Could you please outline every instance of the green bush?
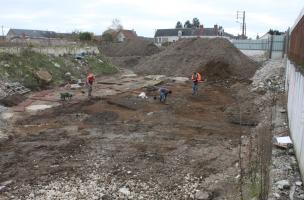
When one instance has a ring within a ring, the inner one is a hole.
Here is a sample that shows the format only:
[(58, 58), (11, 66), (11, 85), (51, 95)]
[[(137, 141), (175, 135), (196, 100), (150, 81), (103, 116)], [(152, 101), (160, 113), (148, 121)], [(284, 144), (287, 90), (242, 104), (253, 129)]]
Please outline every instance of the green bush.
[(93, 34), (88, 32), (80, 32), (79, 35), (79, 39), (82, 41), (91, 41), (93, 37)]

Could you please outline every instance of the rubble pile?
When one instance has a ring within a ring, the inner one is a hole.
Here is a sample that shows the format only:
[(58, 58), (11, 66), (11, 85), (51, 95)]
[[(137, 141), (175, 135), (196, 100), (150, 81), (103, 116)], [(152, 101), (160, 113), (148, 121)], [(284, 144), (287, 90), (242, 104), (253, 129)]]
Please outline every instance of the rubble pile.
[(18, 82), (14, 82), (0, 81), (0, 99), (2, 99), (6, 97), (11, 95), (18, 94), (22, 95), (27, 93), (30, 92), (30, 89), (27, 88), (22, 85)]
[(285, 91), (283, 81), (284, 83), (282, 76), (279, 75), (283, 73), (284, 68), (283, 63), (281, 60), (273, 60), (265, 63), (265, 66), (257, 71), (255, 76), (252, 79), (253, 82), (252, 85), (253, 86), (252, 91), (255, 92), (262, 94), (265, 94), (268, 90), (273, 91), (279, 92), (283, 92)]

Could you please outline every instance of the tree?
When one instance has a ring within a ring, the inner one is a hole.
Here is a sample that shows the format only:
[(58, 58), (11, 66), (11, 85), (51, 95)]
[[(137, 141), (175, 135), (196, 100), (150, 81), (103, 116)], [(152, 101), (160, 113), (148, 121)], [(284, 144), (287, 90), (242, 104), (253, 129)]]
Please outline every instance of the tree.
[(89, 32), (80, 32), (79, 35), (79, 39), (82, 41), (91, 41), (92, 39), (93, 34)]
[(113, 42), (113, 37), (111, 33), (109, 32), (104, 32), (102, 35), (102, 41), (109, 42)]
[(188, 19), (184, 24), (184, 28), (192, 28), (192, 25)]
[(119, 19), (116, 18), (112, 20), (112, 23), (109, 28), (110, 29), (117, 31), (124, 29), (123, 28), (123, 27)]
[(198, 28), (200, 27), (200, 22), (198, 18), (193, 18), (192, 22), (192, 26)]
[(277, 30), (273, 30), (271, 29), (267, 32), (271, 35), (282, 35), (282, 33)]
[(178, 21), (175, 27), (176, 28), (183, 28), (183, 26), (181, 22), (179, 21)]

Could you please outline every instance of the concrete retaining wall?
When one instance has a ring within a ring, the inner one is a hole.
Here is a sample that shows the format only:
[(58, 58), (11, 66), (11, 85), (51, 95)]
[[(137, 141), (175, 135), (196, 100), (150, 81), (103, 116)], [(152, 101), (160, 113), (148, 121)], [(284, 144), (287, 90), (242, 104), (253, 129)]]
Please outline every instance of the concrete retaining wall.
[[(301, 170), (302, 179), (304, 179), (304, 74), (300, 72), (298, 67), (288, 59), (287, 58), (285, 84), (285, 88), (288, 94), (288, 100), (287, 104), (288, 114), (289, 127), (291, 136), (293, 141), (297, 159), (299, 164), (300, 172)], [(304, 8), (303, 8), (290, 31), (297, 25), (304, 15)]]
[[(66, 47), (37, 47), (31, 48), (33, 51), (44, 54), (49, 54), (57, 56), (65, 54), (79, 54), (83, 52), (90, 53), (99, 53), (99, 51), (97, 47), (92, 46), (84, 47), (72, 46), (68, 46)], [(14, 54), (18, 54), (24, 47), (0, 47), (0, 52), (5, 52)]]
[(288, 111), (289, 126), (290, 132), (294, 145), (295, 151), (302, 177), (304, 177), (304, 77), (297, 69), (294, 64), (287, 60), (286, 71), (286, 77), (285, 88), (288, 94), (288, 101), (287, 105)]

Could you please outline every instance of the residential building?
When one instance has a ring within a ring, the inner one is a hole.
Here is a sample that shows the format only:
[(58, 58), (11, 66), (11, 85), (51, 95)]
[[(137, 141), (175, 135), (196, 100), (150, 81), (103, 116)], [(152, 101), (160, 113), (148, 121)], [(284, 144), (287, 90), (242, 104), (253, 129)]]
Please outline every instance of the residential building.
[(202, 25), (198, 28), (185, 28), (165, 29), (158, 29), (155, 34), (154, 41), (155, 44), (161, 46), (161, 44), (166, 43), (176, 42), (178, 40), (182, 38), (193, 38), (197, 37), (204, 38), (221, 37), (225, 37), (229, 39), (232, 39), (236, 37), (234, 35), (225, 32), (222, 26), (214, 25), (214, 27), (212, 28), (206, 28)]
[(43, 39), (56, 38), (56, 32), (50, 31), (35, 30), (19, 29), (10, 29), (7, 34), (6, 39), (10, 41), (16, 39)]
[(114, 40), (115, 40), (119, 42), (123, 42), (129, 40), (136, 39), (137, 37), (137, 35), (135, 31), (133, 30), (118, 30), (120, 31), (116, 32)]

